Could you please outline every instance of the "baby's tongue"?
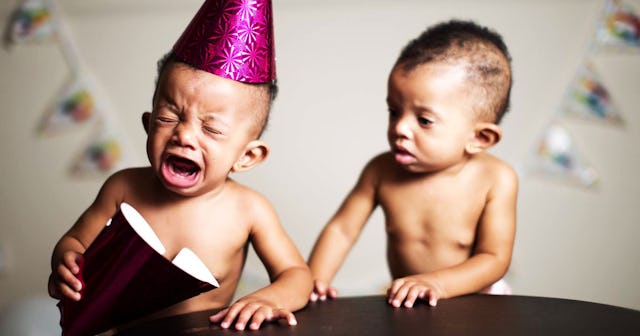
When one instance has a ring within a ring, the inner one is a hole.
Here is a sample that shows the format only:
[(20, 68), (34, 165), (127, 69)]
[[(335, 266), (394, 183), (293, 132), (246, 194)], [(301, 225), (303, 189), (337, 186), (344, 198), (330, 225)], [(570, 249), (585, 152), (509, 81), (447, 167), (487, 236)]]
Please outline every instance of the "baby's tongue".
[(190, 175), (195, 173), (200, 169), (196, 164), (189, 160), (181, 158), (172, 158), (170, 161), (173, 171), (177, 174), (186, 175)]

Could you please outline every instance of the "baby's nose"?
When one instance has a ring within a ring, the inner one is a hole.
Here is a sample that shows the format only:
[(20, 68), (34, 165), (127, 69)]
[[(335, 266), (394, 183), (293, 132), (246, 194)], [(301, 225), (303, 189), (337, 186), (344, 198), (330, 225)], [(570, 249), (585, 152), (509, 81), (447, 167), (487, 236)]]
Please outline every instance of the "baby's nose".
[(399, 118), (391, 125), (391, 129), (393, 132), (393, 134), (399, 137), (409, 137), (410, 133), (410, 126), (406, 118)]
[(194, 127), (189, 124), (184, 122), (179, 122), (174, 131), (173, 140), (175, 144), (185, 147), (195, 148), (196, 136)]

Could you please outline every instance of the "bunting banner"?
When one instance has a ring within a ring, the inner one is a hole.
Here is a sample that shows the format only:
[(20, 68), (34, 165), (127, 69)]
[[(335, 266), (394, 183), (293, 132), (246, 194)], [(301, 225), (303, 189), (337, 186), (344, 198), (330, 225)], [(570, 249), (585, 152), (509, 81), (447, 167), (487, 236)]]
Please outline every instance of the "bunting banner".
[(599, 179), (596, 171), (585, 159), (577, 148), (572, 138), (567, 130), (557, 122), (551, 122), (544, 130), (526, 167), (527, 171), (533, 175), (541, 176), (547, 179), (559, 180), (571, 184), (591, 188), (596, 187)]
[(119, 132), (120, 128), (116, 127), (106, 119), (102, 119), (95, 124), (96, 130), (92, 132), (90, 137), (81, 150), (74, 158), (69, 172), (72, 177), (86, 178), (87, 177), (101, 177), (114, 171), (125, 167), (124, 163), (130, 161), (123, 145), (122, 136)]
[(74, 177), (103, 176), (123, 167), (131, 161), (129, 147), (125, 146), (126, 138), (119, 130), (116, 114), (114, 110), (108, 106), (109, 101), (99, 88), (97, 84), (84, 64), (79, 51), (56, 0), (21, 0), (17, 6), (5, 31), (5, 46), (10, 47), (23, 42), (34, 42), (55, 41), (59, 47), (65, 60), (69, 67), (69, 77), (46, 109), (36, 130), (39, 135), (51, 136), (71, 131), (82, 124), (94, 123), (95, 130), (70, 164), (70, 175)]
[(618, 112), (607, 89), (591, 63), (587, 62), (580, 66), (575, 77), (570, 85), (559, 112), (561, 117), (566, 117), (594, 121), (618, 126), (623, 125), (624, 121)]
[(42, 0), (23, 0), (14, 11), (7, 28), (5, 32), (5, 46), (11, 46), (17, 43), (34, 42), (38, 43), (42, 42), (55, 40), (56, 26), (51, 10), (51, 2)]
[(96, 98), (93, 87), (85, 77), (74, 77), (65, 84), (60, 92), (55, 97), (54, 102), (47, 110), (38, 128), (38, 133), (42, 135), (55, 135), (79, 125), (95, 119), (101, 109)]
[(597, 25), (593, 48), (597, 51), (606, 51), (610, 50), (615, 51), (632, 51), (636, 52), (640, 51), (640, 21), (637, 8), (630, 3), (620, 0), (605, 0), (604, 7), (601, 16)]
[(558, 121), (579, 120), (587, 120), (603, 125), (623, 126), (625, 121), (613, 100), (612, 95), (601, 78), (592, 61), (602, 50), (628, 55), (635, 57), (640, 49), (640, 22), (637, 9), (638, 2), (618, 0), (602, 0), (601, 12), (595, 25), (595, 33), (582, 59), (578, 63), (580, 65), (563, 98), (551, 120), (543, 130), (531, 154), (524, 163), (525, 173), (540, 176), (552, 180), (559, 180), (573, 185), (591, 188), (598, 187), (599, 177), (595, 169), (588, 163), (568, 132)]

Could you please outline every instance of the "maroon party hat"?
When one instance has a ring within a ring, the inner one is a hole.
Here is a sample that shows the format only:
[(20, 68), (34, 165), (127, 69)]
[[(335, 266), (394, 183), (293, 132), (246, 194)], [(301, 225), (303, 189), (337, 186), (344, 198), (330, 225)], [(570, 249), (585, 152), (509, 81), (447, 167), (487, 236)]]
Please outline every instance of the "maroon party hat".
[(271, 0), (206, 0), (174, 46), (173, 50), (178, 59), (194, 67), (219, 76), (247, 83), (263, 83), (270, 82), (276, 79), (273, 29), (272, 8)]

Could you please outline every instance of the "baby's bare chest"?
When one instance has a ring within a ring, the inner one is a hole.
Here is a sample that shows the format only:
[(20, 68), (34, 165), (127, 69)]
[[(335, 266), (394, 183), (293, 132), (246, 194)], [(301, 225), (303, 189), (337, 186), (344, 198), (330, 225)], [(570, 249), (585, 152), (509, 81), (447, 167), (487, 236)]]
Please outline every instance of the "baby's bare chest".
[(427, 181), (422, 183), (396, 183), (390, 182), (381, 185), (378, 190), (378, 200), (386, 218), (386, 229), (391, 238), (396, 238), (403, 241), (410, 240), (422, 241), (435, 239), (463, 243), (472, 241), (486, 202), (486, 191), (477, 186), (461, 183), (440, 183)]
[(172, 259), (182, 248), (188, 248), (196, 254), (216, 277), (225, 277), (228, 273), (233, 271), (241, 265), (246, 253), (246, 247), (249, 237), (249, 226), (240, 215), (233, 218), (230, 214), (211, 211), (203, 212), (194, 210), (190, 212), (170, 211), (156, 213), (147, 217), (151, 226), (166, 249), (165, 257)]

